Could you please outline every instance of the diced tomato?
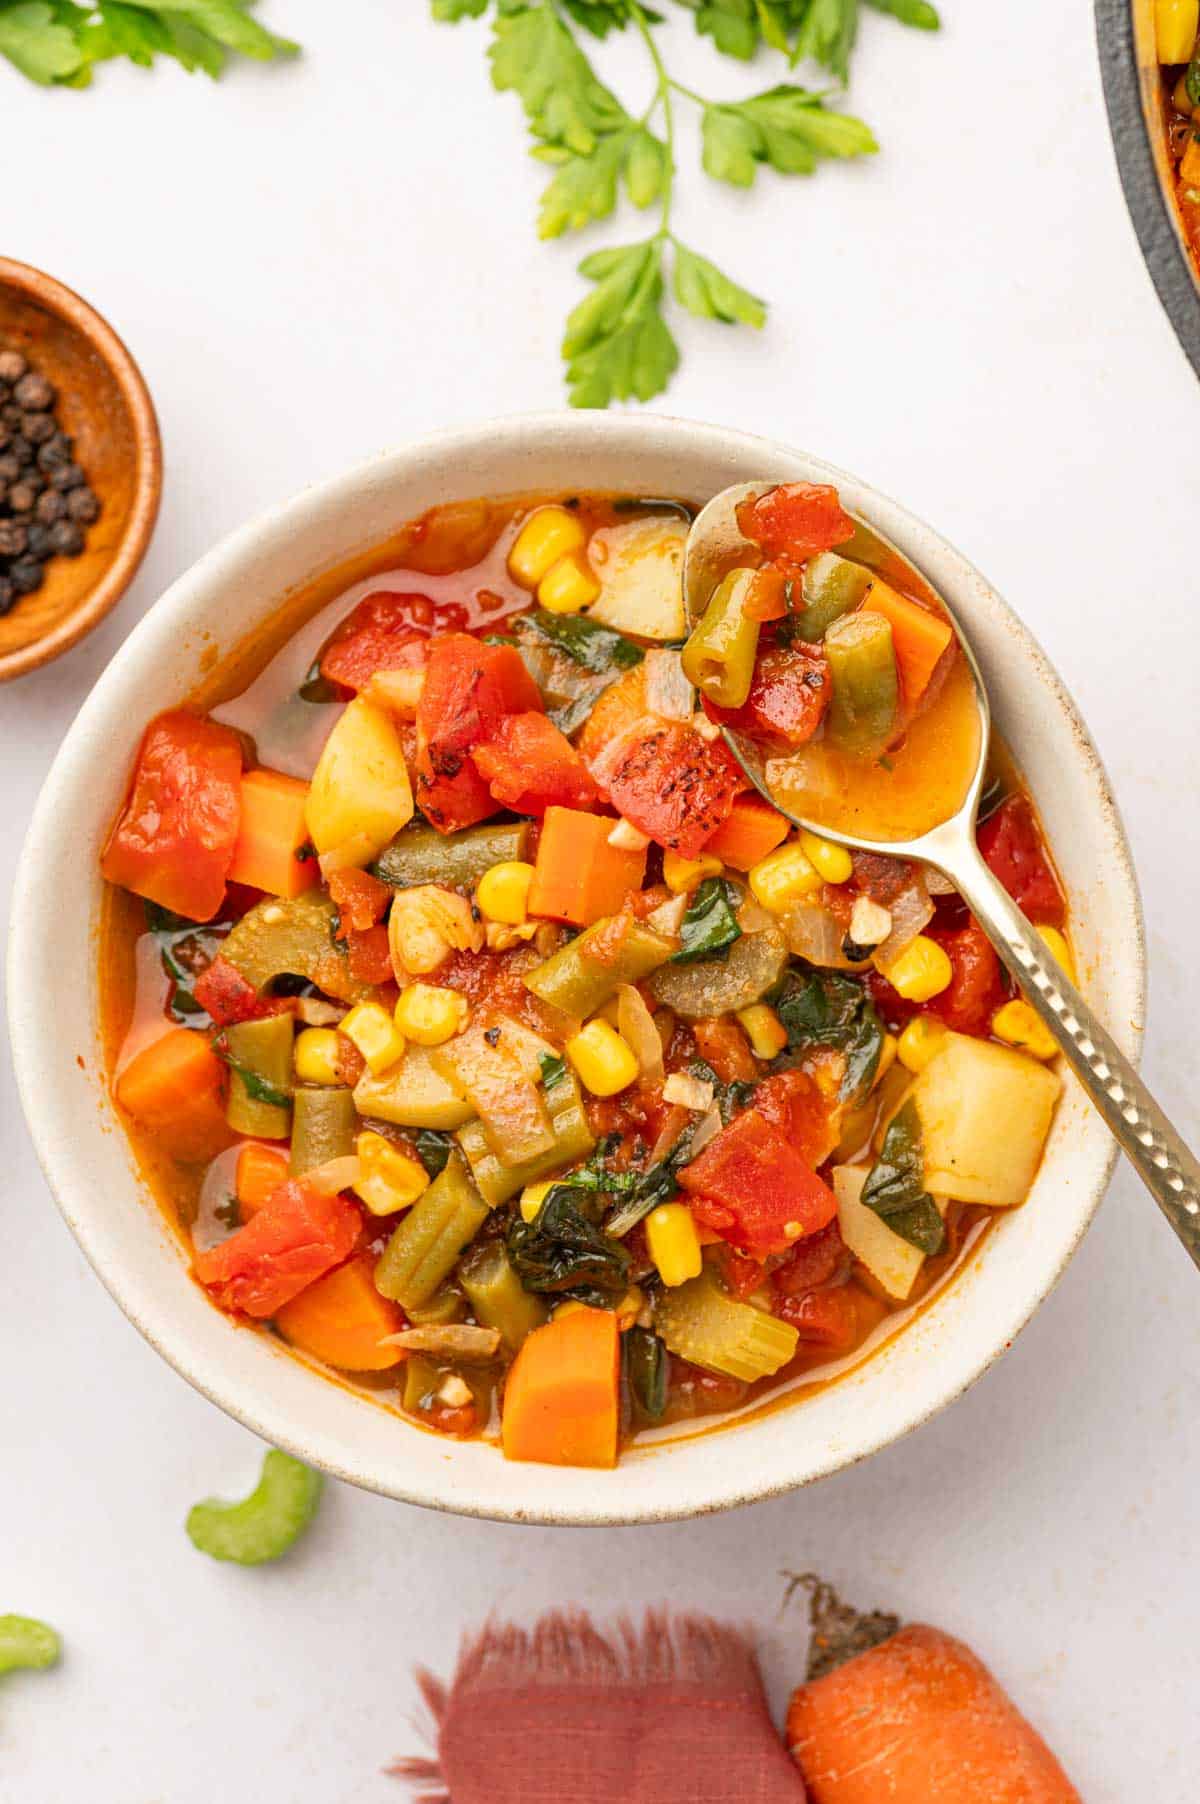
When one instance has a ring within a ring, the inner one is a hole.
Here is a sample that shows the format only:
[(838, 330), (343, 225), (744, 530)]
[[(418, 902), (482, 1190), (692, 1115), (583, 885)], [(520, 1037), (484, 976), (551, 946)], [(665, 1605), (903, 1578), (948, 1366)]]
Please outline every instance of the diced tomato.
[(495, 812), (497, 805), (468, 753), (491, 738), (500, 721), (508, 714), (542, 710), (541, 695), (517, 653), (509, 646), (488, 646), (464, 634), (449, 633), (436, 640), (431, 648), (425, 682), (417, 712), (417, 754), (416, 801), (433, 827), (447, 833), (475, 823)]
[(356, 982), (372, 985), (386, 983), (393, 975), (387, 928), (382, 925), (375, 925), (365, 929), (351, 928), (346, 936), (347, 942), (349, 974)]
[(806, 743), (818, 729), (828, 707), (832, 689), (828, 661), (815, 648), (799, 649), (779, 647), (764, 652), (757, 662), (748, 699), (739, 709), (723, 709), (704, 703), (709, 717), (752, 736), (769, 738), (793, 747)]
[(763, 1285), (766, 1275), (766, 1266), (762, 1261), (739, 1253), (731, 1246), (727, 1245), (721, 1248), (719, 1258), (722, 1279), (728, 1291), (740, 1299), (748, 1297)]
[(459, 603), (439, 604), (422, 594), (379, 591), (366, 596), (341, 623), (320, 654), (320, 673), (328, 680), (355, 691), (365, 687), (377, 670), (412, 667), (424, 663), (426, 642), (433, 633), (465, 628), (469, 617), (467, 608)]
[(100, 863), (104, 878), (193, 921), (213, 919), (221, 906), (240, 826), (242, 759), (241, 741), (232, 730), (181, 709), (157, 716), (143, 736), (128, 798), (111, 832)]
[(693, 1024), (692, 1030), (697, 1050), (721, 1083), (754, 1082), (759, 1075), (760, 1067), (739, 1024), (727, 1015), (702, 1019)]
[(607, 783), (612, 807), (659, 844), (689, 859), (698, 855), (706, 839), (727, 819), (736, 796), (747, 787), (746, 777), (722, 741), (706, 741), (690, 726), (672, 723), (650, 732), (627, 750)]
[(229, 1239), (195, 1257), (194, 1268), (197, 1279), (209, 1290), (220, 1307), (261, 1319), (266, 1319), (308, 1285), (350, 1256), (363, 1223), (358, 1207), (342, 1195), (326, 1196), (299, 1178), (279, 1186), (261, 1210)]
[(196, 981), (193, 992), (196, 1000), (219, 1027), (288, 1011), (290, 1005), (286, 998), (261, 997), (253, 986), (231, 962), (218, 955)]
[(1066, 904), (1056, 877), (1045, 852), (1030, 803), (1024, 796), (1016, 795), (1007, 799), (977, 830), (977, 843), (985, 862), (1025, 915), (1034, 923), (1062, 927), (1066, 918)]
[(816, 1346), (832, 1352), (849, 1352), (859, 1340), (857, 1295), (849, 1284), (836, 1287), (812, 1290), (801, 1296), (785, 1296), (779, 1300), (775, 1313), (798, 1330), (801, 1345)]
[(822, 1229), (798, 1242), (772, 1273), (772, 1284), (782, 1297), (796, 1297), (834, 1282), (849, 1271), (850, 1257), (842, 1237), (839, 1222), (836, 1216)]
[(678, 1173), (680, 1186), (690, 1195), (709, 1199), (730, 1212), (733, 1224), (726, 1231), (719, 1222), (711, 1221), (734, 1245), (757, 1257), (787, 1251), (799, 1239), (824, 1227), (837, 1213), (836, 1197), (782, 1134), (757, 1108), (742, 1112), (707, 1145), (698, 1157)]
[(488, 742), (473, 749), (471, 757), (496, 802), (523, 814), (540, 815), (551, 805), (582, 809), (590, 807), (597, 798), (597, 787), (578, 752), (557, 726), (541, 711), (509, 715), (500, 721)]
[(753, 1105), (780, 1132), (806, 1163), (815, 1169), (829, 1157), (839, 1138), (839, 1128), (824, 1092), (807, 1072), (794, 1069), (775, 1073), (759, 1084), (754, 1094)]
[(345, 939), (353, 929), (364, 933), (382, 920), (392, 896), (391, 889), (368, 872), (355, 868), (345, 868), (332, 873), (328, 881), (330, 895), (339, 915), (338, 939)]
[(943, 947), (950, 959), (954, 974), (948, 988), (922, 1006), (921, 1012), (936, 1016), (955, 1032), (986, 1036), (992, 1015), (1005, 999), (1003, 968), (990, 942), (974, 918), (961, 928), (949, 929), (933, 926), (927, 929), (928, 936)]
[(855, 530), (853, 521), (842, 508), (836, 488), (829, 485), (794, 483), (778, 486), (755, 500), (743, 502), (737, 511), (738, 525), (744, 536), (760, 546), (770, 558), (784, 553), (791, 559), (802, 561), (848, 540)]

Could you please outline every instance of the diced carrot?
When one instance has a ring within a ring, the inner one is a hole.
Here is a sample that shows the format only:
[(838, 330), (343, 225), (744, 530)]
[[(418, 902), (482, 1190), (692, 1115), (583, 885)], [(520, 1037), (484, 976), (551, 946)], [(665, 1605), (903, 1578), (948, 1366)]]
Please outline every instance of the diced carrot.
[(603, 691), (578, 736), (575, 745), (589, 767), (595, 758), (647, 715), (645, 666), (640, 664), (628, 671)]
[(347, 1371), (382, 1371), (400, 1363), (406, 1355), (400, 1347), (381, 1344), (386, 1337), (396, 1334), (407, 1325), (402, 1310), (379, 1293), (373, 1279), (375, 1260), (368, 1254), (360, 1254), (309, 1286), (275, 1313), (276, 1326), (291, 1345), (328, 1365)]
[(881, 581), (875, 580), (862, 603), (865, 610), (882, 615), (891, 624), (894, 649), (904, 705), (910, 709), (917, 704), (928, 687), (936, 668), (954, 637), (953, 628), (944, 617), (906, 598)]
[(815, 1804), (907, 1804), (960, 1804), (967, 1799), (994, 1804), (1082, 1804), (1081, 1798), (1044, 1742), (969, 1648), (941, 1631), (913, 1624), (792, 1694), (785, 1736)]
[(261, 768), (247, 772), (242, 776), (240, 828), (230, 871), (230, 880), (284, 898), (293, 898), (319, 880), (316, 855), (299, 856), (310, 840), (304, 814), (310, 785), (283, 773)]
[(251, 1141), (246, 1143), (239, 1152), (236, 1168), (235, 1185), (236, 1196), (242, 1221), (248, 1220), (265, 1205), (278, 1187), (287, 1180), (289, 1168), (288, 1155), (277, 1148)]
[(180, 1026), (137, 1053), (115, 1083), (115, 1100), (149, 1133), (160, 1139), (175, 1157), (187, 1163), (210, 1158), (232, 1139), (224, 1114), (226, 1069), (201, 1032)]
[(392, 898), (392, 889), (368, 872), (352, 867), (332, 872), (327, 883), (331, 898), (339, 914), (340, 922), (336, 935), (337, 939), (346, 939), (352, 930), (366, 931), (381, 921)]
[(627, 892), (640, 888), (645, 871), (646, 851), (627, 851), (607, 843), (615, 823), (613, 819), (553, 805), (545, 812), (528, 903), (529, 913), (584, 926), (618, 911)]
[(757, 796), (743, 795), (734, 800), (730, 814), (704, 845), (704, 852), (713, 854), (734, 869), (745, 873), (780, 844), (787, 835), (789, 823), (781, 813)]
[(616, 1312), (589, 1308), (562, 1315), (528, 1335), (510, 1370), (504, 1391), (502, 1425), (503, 1450), (507, 1459), (589, 1467), (611, 1467), (617, 1462), (619, 1335)]

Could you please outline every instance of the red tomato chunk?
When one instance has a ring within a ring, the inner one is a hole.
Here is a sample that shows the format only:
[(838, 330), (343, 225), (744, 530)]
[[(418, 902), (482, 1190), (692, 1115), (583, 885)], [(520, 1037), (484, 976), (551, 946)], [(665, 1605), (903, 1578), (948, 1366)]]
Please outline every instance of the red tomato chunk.
[(319, 1277), (349, 1257), (360, 1233), (361, 1217), (358, 1207), (341, 1195), (326, 1196), (300, 1179), (282, 1184), (258, 1213), (232, 1236), (214, 1248), (195, 1254), (194, 1273), (222, 1308), (265, 1320)]
[(240, 825), (241, 742), (232, 730), (182, 710), (165, 713), (152, 722), (143, 739), (127, 802), (111, 833), (100, 862), (104, 878), (195, 922), (212, 919), (221, 908)]
[(511, 647), (486, 646), (465, 634), (451, 633), (435, 642), (430, 653), (425, 682), (417, 712), (417, 763), (415, 793), (417, 804), (435, 829), (448, 833), (487, 818), (498, 806), (468, 754), (491, 738), (505, 715), (543, 710), (540, 694), (519, 656)]
[(696, 857), (711, 834), (727, 819), (737, 795), (747, 786), (744, 774), (722, 741), (708, 742), (688, 726), (672, 724), (650, 732), (625, 753), (608, 783), (611, 806), (661, 846), (688, 858)]
[(1034, 923), (1062, 928), (1066, 917), (1065, 899), (1044, 851), (1031, 806), (1024, 796), (1011, 796), (978, 828), (977, 839), (981, 854), (993, 873), (1025, 915)]
[(467, 624), (468, 610), (460, 604), (437, 604), (422, 594), (382, 591), (366, 596), (341, 623), (320, 655), (321, 676), (348, 689), (361, 690), (377, 671), (418, 666), (424, 662), (426, 642), (433, 632), (455, 630)]
[(238, 969), (218, 954), (196, 981), (193, 992), (196, 1000), (219, 1027), (287, 1011), (290, 1004), (283, 998), (262, 998)]
[(727, 1220), (712, 1219), (700, 1208), (696, 1212), (734, 1245), (758, 1256), (787, 1251), (803, 1236), (823, 1228), (837, 1213), (836, 1197), (782, 1135), (757, 1108), (743, 1112), (707, 1145), (698, 1158), (678, 1172), (680, 1186), (691, 1196), (716, 1203)]
[(548, 807), (589, 808), (597, 799), (597, 787), (582, 759), (565, 735), (540, 711), (506, 716), (497, 726), (489, 742), (474, 749), (471, 756), (496, 803), (525, 814), (542, 815)]
[(840, 1286), (835, 1288), (817, 1289), (800, 1296), (784, 1296), (778, 1304), (775, 1313), (798, 1330), (801, 1343), (835, 1352), (849, 1351), (857, 1342), (859, 1335), (858, 1307), (856, 1294), (850, 1286)]
[(793, 559), (805, 560), (848, 540), (854, 533), (854, 522), (842, 508), (835, 488), (828, 485), (796, 483), (777, 487), (755, 500), (744, 503), (738, 508), (738, 524), (745, 537), (757, 544), (771, 557), (784, 554)]
[(828, 661), (816, 651), (778, 648), (765, 652), (758, 661), (747, 700), (739, 709), (720, 709), (706, 702), (706, 712), (713, 718), (740, 731), (795, 747), (807, 742), (819, 728), (828, 707), (832, 689)]

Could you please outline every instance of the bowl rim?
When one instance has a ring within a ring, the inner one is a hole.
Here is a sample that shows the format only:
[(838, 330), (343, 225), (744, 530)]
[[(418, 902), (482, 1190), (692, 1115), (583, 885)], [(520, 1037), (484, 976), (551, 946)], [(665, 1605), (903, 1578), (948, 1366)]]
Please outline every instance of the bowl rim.
[[(486, 1483), (456, 1478), (450, 1456), (445, 1477), (411, 1479), (358, 1460), (342, 1435), (304, 1420), (304, 1410), (255, 1393), (255, 1378), (224, 1370), (224, 1358), (190, 1344), (153, 1289), (126, 1273), (99, 1220), (71, 1198), (72, 1155), (38, 1078), (59, 1052), (55, 1024), (38, 990), (39, 920), (47, 907), (38, 868), (55, 843), (70, 831), (70, 815), (57, 804), (69, 785), (128, 675), (162, 660), (170, 644), (198, 626), (215, 590), (239, 560), (327, 519), (332, 510), (436, 463), (453, 470), (457, 455), (496, 450), (518, 463), (521, 450), (545, 436), (564, 435), (583, 464), (593, 451), (621, 448), (632, 433), (664, 454), (728, 461), (739, 456), (760, 469), (801, 461), (866, 495), (884, 515), (889, 537), (910, 529), (962, 567), (963, 581), (976, 581), (1040, 679), (1037, 686), (1069, 726), (1113, 862), (1112, 875), (1130, 929), (1121, 946), (1129, 1018), (1116, 1031), (1135, 1063), (1140, 1052), (1146, 989), (1145, 944), (1141, 905), (1128, 842), (1104, 767), (1070, 695), (1031, 633), (959, 552), (912, 513), (857, 478), (776, 440), (663, 415), (574, 414), (565, 411), (511, 416), (427, 435), (398, 450), (374, 457), (267, 510), (230, 534), (175, 580), (135, 629), (96, 684), (59, 749), (35, 807), (14, 883), (7, 970), (10, 1032), (17, 1086), (38, 1158), (56, 1203), (93, 1268), (128, 1319), (189, 1383), (260, 1437), (351, 1483), (404, 1501), (467, 1516), (526, 1523), (599, 1526), (674, 1520), (778, 1496), (856, 1463), (914, 1430), (963, 1393), (1005, 1351), (1061, 1277), (1103, 1197), (1118, 1155), (1115, 1143), (1092, 1138), (1088, 1182), (1064, 1209), (1064, 1237), (986, 1331), (986, 1346), (942, 1362), (925, 1387), (873, 1434), (852, 1433), (816, 1454), (802, 1447), (789, 1457), (783, 1437), (769, 1476), (733, 1463), (703, 1493), (630, 1506), (619, 1493), (581, 1492), (567, 1500), (551, 1498), (555, 1478), (568, 1469), (538, 1467), (520, 1504), (496, 1503)], [(272, 1349), (290, 1368), (304, 1365), (286, 1349)]]
[(0, 286), (16, 289), (45, 310), (58, 316), (88, 341), (114, 377), (131, 418), (134, 438), (135, 486), (129, 517), (111, 562), (99, 580), (55, 627), (25, 645), (0, 655), (0, 683), (14, 679), (62, 655), (89, 633), (116, 605), (132, 581), (144, 557), (158, 514), (162, 493), (163, 469), (161, 437), (155, 409), (142, 372), (122, 339), (102, 315), (71, 288), (35, 267), (0, 255)]
[(1182, 348), (1195, 373), (1200, 377), (1200, 282), (1185, 242), (1177, 210), (1165, 186), (1149, 111), (1150, 99), (1138, 58), (1134, 0), (1095, 0), (1094, 15), (1103, 89), (1113, 149), (1127, 207), (1149, 274)]

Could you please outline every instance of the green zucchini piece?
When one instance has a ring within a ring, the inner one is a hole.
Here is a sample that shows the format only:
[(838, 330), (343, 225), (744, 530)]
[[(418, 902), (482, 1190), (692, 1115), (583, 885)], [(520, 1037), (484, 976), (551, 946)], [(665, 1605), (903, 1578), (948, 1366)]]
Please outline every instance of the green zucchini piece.
[(373, 874), (393, 888), (400, 889), (432, 883), (471, 889), (493, 864), (511, 861), (526, 862), (530, 835), (530, 823), (524, 820), (481, 826), (446, 835), (424, 825), (407, 825), (380, 853), (371, 868)]
[(295, 1090), (293, 1102), (293, 1120), (289, 1167), (291, 1176), (300, 1176), (333, 1159), (353, 1155), (359, 1123), (352, 1090), (345, 1087), (300, 1087)]
[(689, 1020), (698, 1020), (746, 1008), (761, 999), (781, 978), (788, 964), (788, 948), (782, 929), (775, 923), (754, 933), (744, 933), (719, 956), (684, 964), (672, 962), (664, 965), (650, 976), (646, 986), (653, 1000)]
[(294, 1020), (290, 1013), (281, 1014), (232, 1024), (219, 1037), (216, 1048), (223, 1053), (231, 1074), (226, 1114), (230, 1127), (239, 1134), (267, 1139), (286, 1139), (290, 1133)]
[(427, 1302), (453, 1269), (464, 1248), (470, 1243), (487, 1217), (489, 1208), (478, 1192), (461, 1155), (455, 1154), (397, 1227), (376, 1267), (375, 1280), (379, 1292), (407, 1309)]
[(443, 1283), (424, 1304), (410, 1306), (407, 1313), (413, 1326), (425, 1327), (446, 1325), (463, 1321), (468, 1311), (465, 1294), (453, 1284)]
[(499, 1331), (505, 1350), (514, 1355), (529, 1333), (547, 1320), (548, 1312), (541, 1299), (525, 1290), (509, 1258), (503, 1242), (494, 1240), (470, 1250), (460, 1266), (460, 1279), (476, 1319), (481, 1325)]
[(215, 1559), (253, 1566), (278, 1559), (294, 1545), (315, 1517), (323, 1482), (320, 1474), (284, 1452), (272, 1449), (266, 1453), (258, 1486), (247, 1498), (234, 1504), (211, 1498), (192, 1507), (185, 1527), (194, 1547)]

